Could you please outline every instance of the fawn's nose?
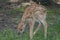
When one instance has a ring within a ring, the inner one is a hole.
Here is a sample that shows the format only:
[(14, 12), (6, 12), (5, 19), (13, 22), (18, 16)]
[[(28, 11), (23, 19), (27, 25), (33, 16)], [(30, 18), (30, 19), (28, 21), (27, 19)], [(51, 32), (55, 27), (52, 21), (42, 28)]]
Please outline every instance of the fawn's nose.
[(20, 32), (18, 32), (18, 35), (20, 35)]
[(19, 29), (21, 30), (18, 32), (18, 35), (25, 33), (23, 29)]
[(18, 34), (19, 36), (22, 32), (22, 29), (18, 30)]
[(24, 33), (24, 29), (22, 30), (21, 28), (21, 33)]
[(24, 31), (22, 32), (18, 32), (18, 35), (26, 33)]

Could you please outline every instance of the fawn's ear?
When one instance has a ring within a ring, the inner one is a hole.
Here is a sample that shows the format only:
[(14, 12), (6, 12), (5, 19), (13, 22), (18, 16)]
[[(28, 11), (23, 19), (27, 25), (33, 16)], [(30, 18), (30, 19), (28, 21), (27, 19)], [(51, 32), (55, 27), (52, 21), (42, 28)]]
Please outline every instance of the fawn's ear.
[(27, 6), (31, 5), (31, 3), (27, 3), (29, 2), (25, 3), (22, 3), (22, 6)]

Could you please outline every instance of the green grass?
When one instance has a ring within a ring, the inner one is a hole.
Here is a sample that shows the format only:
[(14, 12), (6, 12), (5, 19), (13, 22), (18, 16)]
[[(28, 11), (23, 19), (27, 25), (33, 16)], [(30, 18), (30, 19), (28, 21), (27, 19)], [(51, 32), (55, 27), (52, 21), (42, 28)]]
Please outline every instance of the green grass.
[[(59, 12), (60, 14), (60, 9), (56, 10), (53, 10), (49, 9), (47, 15), (48, 28), (48, 33), (47, 40), (60, 40), (60, 15)], [(29, 32), (26, 30), (24, 34), (18, 35), (17, 30), (9, 28), (7, 28), (1, 31), (0, 32), (0, 40), (29, 40)], [(43, 34), (42, 27), (34, 37), (33, 40), (43, 40)], [(12, 13), (15, 13), (15, 11), (20, 11), (21, 9), (17, 9), (14, 11), (13, 9)], [(20, 17), (19, 15), (18, 17)], [(22, 11), (23, 11), (24, 10), (22, 10)]]

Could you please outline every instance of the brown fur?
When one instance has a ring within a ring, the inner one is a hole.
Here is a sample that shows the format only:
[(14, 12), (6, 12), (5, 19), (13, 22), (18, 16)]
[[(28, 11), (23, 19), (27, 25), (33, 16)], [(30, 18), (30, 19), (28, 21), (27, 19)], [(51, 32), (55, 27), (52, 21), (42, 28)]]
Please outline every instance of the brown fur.
[[(41, 5), (39, 5), (34, 2), (29, 6), (27, 7), (23, 14), (21, 21), (18, 25), (18, 32), (19, 32), (23, 29), (24, 29), (27, 23), (29, 24), (30, 30), (30, 40), (32, 40), (34, 34), (35, 35), (36, 34), (40, 27), (41, 22), (42, 23), (44, 27), (44, 36), (46, 39), (47, 33), (47, 28), (46, 15), (47, 11), (45, 7)], [(39, 22), (39, 24), (34, 32), (33, 32), (35, 21)], [(36, 18), (37, 18), (37, 19), (36, 20)]]

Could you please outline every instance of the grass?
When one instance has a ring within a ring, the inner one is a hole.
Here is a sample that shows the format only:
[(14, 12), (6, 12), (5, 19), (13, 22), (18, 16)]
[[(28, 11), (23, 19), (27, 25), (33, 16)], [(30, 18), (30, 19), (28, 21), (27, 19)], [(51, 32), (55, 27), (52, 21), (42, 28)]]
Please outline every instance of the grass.
[[(47, 15), (48, 28), (48, 33), (47, 40), (60, 40), (60, 13), (59, 15), (60, 11), (59, 13), (60, 9), (57, 10), (53, 10), (49, 9)], [(13, 29), (9, 28), (6, 28), (1, 31), (0, 32), (0, 40), (29, 40), (29, 33), (27, 29), (24, 34), (18, 35), (17, 31)], [(42, 27), (34, 37), (33, 40), (43, 40), (43, 34)], [(20, 11), (21, 9), (17, 9), (14, 11), (13, 9), (12, 13), (15, 13), (16, 11)], [(22, 11), (23, 11), (24, 10), (22, 10)], [(19, 17), (19, 16), (18, 15), (18, 17)]]

